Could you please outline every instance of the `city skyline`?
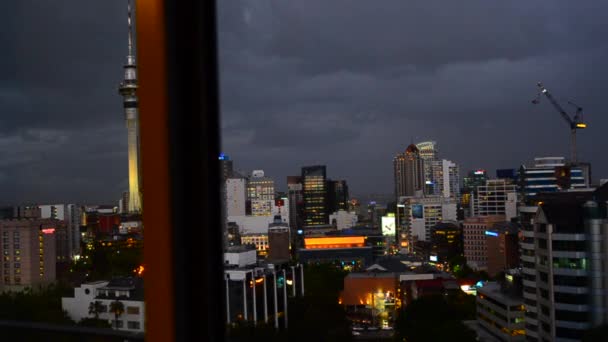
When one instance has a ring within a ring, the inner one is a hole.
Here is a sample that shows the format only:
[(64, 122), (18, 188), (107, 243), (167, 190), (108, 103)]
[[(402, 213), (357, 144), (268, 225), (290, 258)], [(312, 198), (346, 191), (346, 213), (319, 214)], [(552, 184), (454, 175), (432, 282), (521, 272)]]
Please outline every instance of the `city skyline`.
[[(432, 2), (386, 2), (381, 6), (349, 3), (348, 16), (343, 11), (344, 2), (295, 4), (269, 1), (247, 2), (219, 2), (219, 30), (223, 149), (241, 169), (263, 169), (284, 188), (286, 176), (296, 174), (301, 166), (323, 164), (334, 177), (347, 180), (353, 193), (392, 193), (392, 157), (406, 148), (410, 141), (437, 140), (441, 157), (455, 161), (463, 173), (470, 169), (515, 168), (540, 156), (569, 156), (568, 128), (547, 102), (535, 107), (529, 102), (536, 94), (536, 82), (543, 81), (565, 108), (569, 99), (583, 106), (589, 128), (578, 135), (579, 160), (591, 162), (594, 180), (607, 177), (608, 161), (601, 158), (602, 138), (601, 128), (608, 124), (608, 118), (600, 114), (603, 103), (600, 82), (608, 70), (603, 61), (608, 55), (608, 44), (601, 37), (607, 33), (601, 15), (608, 5), (602, 2), (579, 4), (560, 2), (546, 9), (545, 4), (492, 4), (476, 0), (470, 9), (466, 4), (442, 4), (444, 13), (454, 13), (454, 17), (436, 17)], [(127, 187), (127, 150), (121, 100), (116, 91), (125, 54), (125, 1), (98, 3), (31, 4), (25, 1), (7, 5), (3, 19), (8, 25), (0, 107), (3, 113), (0, 134), (2, 202), (116, 202)], [(432, 21), (442, 19), (443, 26), (434, 25)]]

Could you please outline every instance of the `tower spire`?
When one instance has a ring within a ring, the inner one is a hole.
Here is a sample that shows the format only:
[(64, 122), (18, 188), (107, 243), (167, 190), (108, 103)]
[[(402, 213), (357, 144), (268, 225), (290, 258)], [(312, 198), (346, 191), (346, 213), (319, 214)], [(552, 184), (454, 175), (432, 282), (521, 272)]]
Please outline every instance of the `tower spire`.
[(135, 63), (135, 59), (133, 51), (133, 39), (132, 18), (132, 9), (131, 0), (127, 0), (127, 11), (128, 19), (127, 17), (128, 27), (128, 56), (127, 54), (128, 65), (134, 65)]

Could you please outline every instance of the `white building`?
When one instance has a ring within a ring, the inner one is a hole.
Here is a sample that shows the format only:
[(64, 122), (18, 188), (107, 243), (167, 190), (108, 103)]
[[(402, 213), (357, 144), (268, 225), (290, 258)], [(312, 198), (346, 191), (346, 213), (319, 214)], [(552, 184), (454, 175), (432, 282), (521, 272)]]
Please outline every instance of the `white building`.
[(227, 251), (224, 254), (224, 261), (225, 265), (229, 266), (244, 267), (257, 264), (257, 254), (255, 249), (249, 249), (244, 246), (235, 246), (233, 247), (229, 247)]
[(358, 221), (358, 215), (354, 212), (348, 212), (344, 210), (339, 210), (329, 216), (329, 220), (332, 225), (335, 219), (335, 224), (338, 230), (348, 229), (356, 225)]
[(486, 181), (486, 185), (480, 186), (477, 187), (477, 192), (472, 198), (471, 203), (473, 216), (481, 216), (504, 215), (507, 222), (517, 215), (517, 185), (513, 184), (510, 180), (504, 179), (491, 179)]
[[(455, 221), (457, 218), (457, 208), (456, 201), (449, 198), (445, 198), (440, 196), (430, 196), (426, 197), (406, 197), (399, 199), (403, 205), (405, 216), (405, 232), (408, 232), (412, 235), (408, 238), (415, 238), (420, 241), (430, 241), (431, 235), (431, 229), (438, 223), (445, 221)], [(409, 237), (401, 235), (401, 240)], [(401, 234), (405, 234), (402, 230)]]
[(246, 180), (243, 178), (229, 178), (225, 180), (226, 190), (226, 214), (228, 217), (233, 216), (244, 216), (246, 213)]
[(432, 174), (432, 179), (434, 190), (434, 195), (442, 196), (448, 198), (458, 199), (460, 196), (460, 178), (458, 165), (451, 161), (443, 159), (444, 160), (433, 161), (431, 166)]
[[(81, 286), (74, 289), (74, 297), (62, 297), (62, 309), (66, 311), (69, 317), (73, 320), (77, 322), (85, 318), (94, 318), (96, 314), (90, 313), (91, 303), (99, 302), (97, 306), (98, 310), (97, 314), (99, 319), (106, 320), (112, 325), (113, 329), (144, 333), (145, 329), (145, 307), (143, 291), (143, 282), (141, 278), (119, 278), (109, 281), (100, 281), (82, 284)], [(115, 313), (111, 312), (112, 303), (117, 301), (123, 304), (124, 309), (122, 313), (117, 317)]]

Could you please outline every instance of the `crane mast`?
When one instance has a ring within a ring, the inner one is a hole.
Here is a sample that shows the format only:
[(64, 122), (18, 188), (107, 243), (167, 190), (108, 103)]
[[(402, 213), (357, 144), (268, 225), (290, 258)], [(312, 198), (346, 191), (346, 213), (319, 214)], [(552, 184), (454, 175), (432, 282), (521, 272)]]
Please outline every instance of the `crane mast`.
[(575, 106), (577, 110), (573, 118), (563, 109), (551, 94), (544, 86), (540, 81), (537, 85), (539, 88), (539, 92), (536, 98), (531, 102), (535, 104), (541, 103), (540, 102), (541, 93), (545, 95), (549, 101), (560, 114), (567, 123), (570, 128), (571, 134), (571, 163), (577, 163), (576, 142), (576, 133), (577, 129), (582, 129), (586, 128), (586, 124), (582, 120), (582, 108), (578, 106), (571, 102), (568, 103)]

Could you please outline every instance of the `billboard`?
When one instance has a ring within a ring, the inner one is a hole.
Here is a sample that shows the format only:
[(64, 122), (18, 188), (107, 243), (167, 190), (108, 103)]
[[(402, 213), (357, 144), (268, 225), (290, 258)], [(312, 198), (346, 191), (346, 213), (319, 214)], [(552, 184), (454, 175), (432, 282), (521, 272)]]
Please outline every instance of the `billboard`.
[(424, 206), (421, 204), (413, 204), (412, 207), (412, 217), (415, 219), (423, 219), (424, 217)]
[(392, 216), (383, 216), (381, 220), (382, 228), (382, 234), (386, 236), (389, 235), (393, 235), (393, 237), (396, 233), (396, 221), (394, 215)]

